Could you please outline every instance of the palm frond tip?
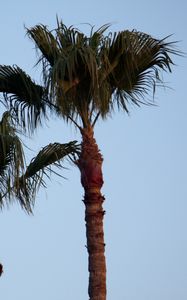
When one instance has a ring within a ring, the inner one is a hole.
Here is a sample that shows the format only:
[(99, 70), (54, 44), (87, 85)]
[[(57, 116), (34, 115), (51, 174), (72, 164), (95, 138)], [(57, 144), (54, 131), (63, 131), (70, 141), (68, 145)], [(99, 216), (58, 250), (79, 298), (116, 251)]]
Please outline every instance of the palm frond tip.
[(64, 144), (56, 143), (50, 144), (45, 147), (38, 153), (36, 157), (32, 159), (26, 170), (25, 174), (19, 179), (19, 189), (17, 195), (18, 199), (27, 199), (27, 202), (33, 203), (35, 198), (35, 194), (37, 190), (41, 185), (45, 187), (45, 183), (43, 178), (45, 174), (45, 176), (49, 177), (48, 173), (54, 173), (60, 175), (53, 171), (52, 166), (55, 166), (59, 168), (63, 168), (62, 160), (66, 158), (72, 159), (73, 161), (78, 154), (80, 150), (79, 146), (76, 141), (74, 141)]

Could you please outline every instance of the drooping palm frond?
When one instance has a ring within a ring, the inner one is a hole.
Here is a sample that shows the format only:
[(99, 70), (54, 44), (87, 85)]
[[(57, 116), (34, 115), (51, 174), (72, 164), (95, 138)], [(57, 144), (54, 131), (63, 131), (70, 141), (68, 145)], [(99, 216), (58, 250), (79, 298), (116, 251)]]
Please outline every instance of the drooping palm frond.
[(62, 160), (66, 158), (73, 160), (76, 158), (80, 150), (79, 145), (74, 141), (64, 144), (56, 143), (50, 144), (42, 149), (35, 158), (34, 157), (26, 169), (25, 166), (25, 161), (21, 142), (17, 134), (9, 112), (5, 112), (0, 123), (0, 208), (2, 208), (6, 203), (7, 205), (14, 200), (18, 200), (22, 208), (29, 213), (31, 213), (37, 190), (41, 186), (45, 186), (44, 176), (50, 177), (51, 173), (57, 174), (53, 167), (63, 168)]
[[(97, 69), (97, 58), (95, 54), (94, 48), (98, 40), (95, 34), (93, 38), (94, 43), (91, 43), (89, 38), (75, 28), (70, 27), (68, 28), (61, 22), (59, 21), (57, 29), (50, 32), (48, 30), (45, 26), (39, 25), (28, 30), (28, 34), (36, 44), (37, 48), (41, 51), (42, 55), (39, 60), (43, 62), (43, 75), (46, 88), (48, 89), (51, 101), (60, 108), (63, 117), (65, 118), (77, 116), (81, 117), (83, 123), (86, 123), (88, 116), (89, 105), (92, 98), (91, 86), (98, 86)], [(53, 53), (54, 45), (54, 41), (56, 41), (56, 45), (53, 57), (51, 60), (51, 53)], [(47, 39), (48, 35), (51, 37)]]
[(144, 33), (135, 31), (124, 31), (114, 34), (112, 38), (110, 36), (107, 42), (108, 50), (107, 47), (103, 50), (103, 56), (105, 63), (103, 66), (105, 70), (101, 75), (109, 82), (114, 92), (115, 97), (113, 98), (128, 112), (127, 104), (130, 100), (137, 105), (139, 105), (144, 102), (145, 98), (150, 90), (155, 91), (156, 83), (163, 84), (162, 78), (160, 73), (163, 71), (167, 71), (171, 72), (171, 66), (173, 63), (170, 54), (181, 54), (173, 49), (174, 42), (167, 42), (167, 38), (161, 40), (155, 39), (149, 35)]
[(8, 66), (0, 65), (0, 92), (2, 92), (4, 96), (4, 102), (9, 110), (11, 110), (18, 122), (22, 127), (22, 129), (27, 129), (33, 131), (36, 127), (42, 116), (46, 114), (46, 110), (49, 105), (49, 102), (47, 102), (47, 95), (44, 88), (41, 86), (36, 84), (23, 70), (16, 66)]
[(80, 150), (79, 146), (76, 141), (74, 141), (64, 144), (56, 143), (50, 144), (46, 146), (38, 153), (36, 157), (32, 159), (26, 170), (25, 174), (20, 178), (19, 183), (19, 189), (17, 193), (17, 197), (21, 200), (26, 198), (29, 203), (34, 203), (35, 195), (37, 191), (40, 186), (45, 186), (44, 176), (50, 177), (51, 173), (58, 174), (51, 168), (54, 167), (63, 168), (62, 162), (65, 158), (68, 159), (74, 160), (77, 155), (78, 155)]
[(15, 133), (13, 129), (10, 125), (9, 120), (8, 121), (9, 117), (8, 111), (7, 113), (4, 113), (0, 122), (0, 176), (3, 177), (6, 170), (10, 164), (12, 160), (13, 153), (14, 139)]
[[(19, 180), (19, 177), (22, 176), (24, 168), (24, 156), (21, 142), (19, 138), (16, 133), (16, 130), (11, 121), (11, 117), (9, 112), (4, 113), (0, 122), (0, 205), (1, 209), (5, 204), (7, 204), (14, 199), (17, 192)], [(24, 199), (20, 199), (20, 203), (26, 210), (30, 210), (30, 204)]]
[(27, 32), (29, 36), (33, 39), (37, 46), (40, 50), (42, 54), (46, 59), (51, 66), (53, 66), (55, 62), (58, 58), (59, 54), (59, 50), (57, 42), (55, 38), (52, 33), (48, 30), (47, 26), (45, 26), (41, 24), (36, 26), (31, 29), (27, 29)]

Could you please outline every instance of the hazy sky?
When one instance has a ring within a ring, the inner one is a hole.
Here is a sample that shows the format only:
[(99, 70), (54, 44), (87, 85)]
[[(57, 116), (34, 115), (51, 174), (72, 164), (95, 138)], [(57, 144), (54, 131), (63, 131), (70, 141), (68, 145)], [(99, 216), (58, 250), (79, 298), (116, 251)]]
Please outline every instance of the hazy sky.
[[(157, 107), (130, 108), (130, 116), (118, 112), (105, 122), (99, 122), (96, 128), (96, 138), (104, 158), (103, 168), (105, 183), (102, 191), (106, 198), (104, 207), (106, 211), (105, 222), (105, 230), (107, 269), (108, 300), (187, 300), (187, 183), (187, 140), (187, 119), (186, 82), (187, 58), (174, 57), (173, 73), (164, 76), (166, 83), (172, 89), (160, 89), (156, 95)], [(48, 189), (39, 191), (33, 216), (27, 216), (16, 203), (0, 213), (0, 261), (4, 266), (4, 273), (0, 280), (0, 296), (1, 300), (66, 299), (86, 300), (88, 280), (84, 214), (83, 191), (80, 184), (79, 171), (72, 166), (62, 174), (69, 180), (54, 178), (48, 182)], [(90, 27), (84, 23), (100, 26), (106, 23), (112, 23), (111, 30), (136, 29), (148, 33), (157, 38), (162, 38), (173, 33), (171, 40), (177, 40), (179, 49), (187, 53), (187, 20), (186, 16), (187, 8), (186, 0), (128, 1), (121, 0), (69, 1), (52, 0), (12, 1), (1, 1), (0, 20), (0, 64), (17, 64), (38, 81), (40, 78), (39, 69), (33, 67), (36, 61), (34, 45), (25, 35), (24, 26), (29, 27), (41, 23), (48, 25), (52, 30), (56, 25), (56, 14), (68, 26), (73, 24), (87, 33)], [(61, 121), (54, 119), (39, 130), (33, 139), (27, 143), (34, 151), (28, 153), (29, 157), (34, 156), (41, 147), (51, 142), (66, 142), (72, 139), (79, 139), (79, 136), (73, 127), (69, 128)]]

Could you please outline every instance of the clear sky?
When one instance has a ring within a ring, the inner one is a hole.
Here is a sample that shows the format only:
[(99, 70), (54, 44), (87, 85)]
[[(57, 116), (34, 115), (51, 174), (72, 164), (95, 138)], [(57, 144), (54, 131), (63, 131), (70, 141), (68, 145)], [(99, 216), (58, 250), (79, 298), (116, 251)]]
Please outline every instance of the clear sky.
[[(131, 108), (130, 116), (118, 112), (105, 122), (99, 122), (96, 128), (96, 138), (104, 158), (103, 168), (105, 183), (102, 190), (106, 198), (105, 205), (105, 237), (106, 243), (108, 300), (187, 300), (187, 158), (187, 119), (186, 82), (187, 58), (174, 57), (173, 73), (163, 77), (171, 89), (160, 89), (156, 95), (157, 107)], [(35, 299), (56, 300), (69, 299), (88, 300), (87, 291), (88, 280), (84, 214), (84, 206), (82, 202), (83, 192), (80, 182), (79, 173), (72, 165), (63, 174), (68, 180), (56, 178), (48, 182), (48, 189), (39, 191), (33, 216), (27, 216), (16, 203), (0, 213), (0, 261), (4, 266), (4, 273), (0, 280), (0, 300), (31, 300)], [(187, 53), (187, 20), (186, 16), (187, 4), (185, 0), (172, 1), (168, 0), (133, 0), (129, 1), (119, 0), (86, 1), (40, 0), (24, 1), (20, 0), (12, 1), (1, 1), (0, 20), (0, 64), (17, 64), (34, 78), (39, 79), (38, 69), (33, 67), (36, 61), (34, 45), (25, 35), (24, 25), (28, 27), (41, 23), (48, 25), (52, 30), (56, 25), (56, 13), (68, 26), (74, 24), (86, 33), (89, 28), (85, 23), (101, 26), (105, 23), (112, 23), (111, 30), (136, 29), (148, 33), (157, 38), (162, 38), (173, 33), (171, 40), (179, 40), (179, 49)], [(73, 127), (69, 128), (61, 121), (53, 120), (41, 128), (28, 144), (34, 150), (27, 155), (34, 156), (39, 149), (50, 142), (66, 142), (72, 139), (80, 139)]]

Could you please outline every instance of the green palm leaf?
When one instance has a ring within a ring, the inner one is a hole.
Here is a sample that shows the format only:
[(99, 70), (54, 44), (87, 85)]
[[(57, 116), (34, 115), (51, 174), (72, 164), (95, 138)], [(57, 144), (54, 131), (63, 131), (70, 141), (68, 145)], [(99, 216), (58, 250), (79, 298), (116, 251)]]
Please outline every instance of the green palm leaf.
[(41, 25), (37, 25), (31, 29), (27, 29), (27, 32), (31, 39), (32, 38), (33, 39), (37, 46), (40, 50), (42, 54), (47, 60), (50, 65), (53, 66), (55, 62), (59, 55), (59, 51), (57, 42), (55, 38), (51, 32), (47, 29), (47, 26)]
[(6, 104), (8, 108), (12, 110), (12, 112), (17, 119), (18, 123), (26, 130), (27, 128), (33, 131), (33, 130), (41, 120), (41, 116), (46, 114), (46, 110), (48, 103), (46, 100), (46, 94), (44, 89), (42, 86), (38, 85), (33, 81), (31, 79), (23, 70), (16, 66), (10, 67), (12, 66), (4, 66), (0, 65), (0, 90), (4, 95), (4, 99)]
[(115, 34), (111, 39), (110, 35), (106, 41), (106, 47), (103, 48), (103, 59), (104, 63), (100, 71), (102, 80), (107, 80), (113, 90), (114, 98), (120, 106), (128, 112), (127, 103), (132, 102), (139, 106), (142, 103), (147, 103), (144, 99), (151, 90), (154, 92), (157, 83), (164, 84), (160, 75), (160, 71), (167, 71), (171, 72), (171, 66), (173, 63), (169, 55), (172, 54), (181, 54), (173, 49), (173, 42), (166, 42), (167, 38), (160, 40), (155, 39), (145, 33), (134, 31), (123, 31)]
[(49, 179), (51, 173), (60, 174), (55, 172), (51, 167), (54, 166), (59, 168), (63, 168), (62, 162), (65, 158), (68, 159), (74, 160), (76, 156), (79, 153), (80, 149), (76, 141), (74, 141), (64, 144), (56, 143), (50, 144), (44, 147), (30, 163), (27, 168), (25, 174), (20, 178), (19, 183), (19, 189), (17, 193), (17, 196), (21, 201), (25, 199), (30, 203), (34, 203), (35, 195), (37, 191), (40, 186), (44, 186), (45, 188), (45, 183), (43, 178), (45, 174)]

